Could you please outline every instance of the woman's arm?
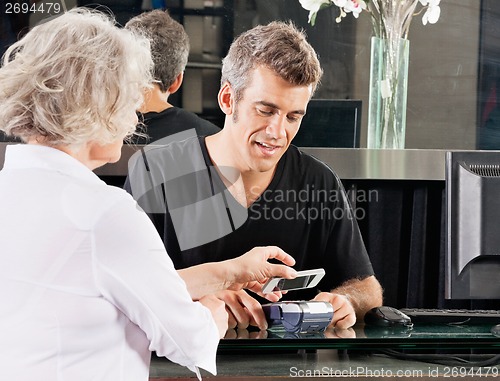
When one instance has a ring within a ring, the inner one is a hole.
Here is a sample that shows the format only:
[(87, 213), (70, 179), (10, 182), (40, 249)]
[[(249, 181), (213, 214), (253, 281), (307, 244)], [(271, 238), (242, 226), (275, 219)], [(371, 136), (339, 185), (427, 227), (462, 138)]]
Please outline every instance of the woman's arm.
[[(264, 247), (257, 247), (242, 255), (233, 259), (219, 262), (213, 262), (202, 264), (177, 271), (186, 284), (189, 292), (194, 300), (197, 300), (205, 295), (214, 293), (218, 291), (227, 289), (234, 290), (238, 290), (245, 288), (253, 291), (262, 295), (261, 290), (262, 284), (266, 282), (268, 278), (275, 277), (283, 277), (291, 279), (295, 278), (297, 272), (289, 266), (295, 265), (295, 260), (289, 255), (279, 248), (274, 246), (268, 246)], [(277, 301), (281, 295), (275, 294), (267, 294), (264, 296), (273, 301)], [(267, 261), (273, 258), (282, 262), (284, 264), (272, 264)]]

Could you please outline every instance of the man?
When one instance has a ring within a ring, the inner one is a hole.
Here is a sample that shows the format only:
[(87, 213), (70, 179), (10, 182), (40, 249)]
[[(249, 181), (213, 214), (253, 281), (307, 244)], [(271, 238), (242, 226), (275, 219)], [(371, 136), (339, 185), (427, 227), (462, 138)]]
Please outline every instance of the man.
[(188, 36), (183, 27), (171, 17), (166, 11), (154, 10), (134, 17), (127, 22), (125, 28), (145, 35), (150, 41), (154, 67), (154, 74), (155, 82), (152, 89), (145, 97), (145, 102), (139, 111), (143, 114), (143, 119), (148, 137), (139, 137), (135, 142), (139, 144), (145, 144), (154, 142), (164, 137), (192, 128), (196, 129), (196, 134), (202, 136), (211, 135), (221, 130), (208, 121), (199, 117), (193, 113), (174, 106), (168, 102), (168, 97), (179, 89), (183, 81), (183, 77), (188, 58), (190, 46)]
[[(303, 35), (292, 25), (274, 21), (266, 26), (258, 26), (244, 33), (235, 40), (223, 61), (221, 87), (218, 97), (219, 105), (226, 116), (224, 128), (218, 133), (205, 138), (193, 138), (149, 149), (143, 157), (136, 157), (129, 167), (130, 190), (141, 206), (149, 212), (177, 269), (199, 263), (230, 258), (255, 246), (274, 244), (280, 247), (296, 259), (296, 270), (303, 270), (323, 267), (327, 273), (316, 290), (292, 291), (286, 296), (296, 300), (311, 298), (331, 303), (334, 310), (333, 325), (339, 328), (349, 328), (371, 308), (382, 304), (382, 290), (375, 277), (355, 219), (340, 181), (330, 168), (290, 144), (297, 131), (322, 73), (316, 54)], [(244, 291), (224, 291), (217, 295), (225, 301), (230, 314), (230, 325), (244, 328), (249, 324), (263, 326), (265, 318), (259, 303)]]

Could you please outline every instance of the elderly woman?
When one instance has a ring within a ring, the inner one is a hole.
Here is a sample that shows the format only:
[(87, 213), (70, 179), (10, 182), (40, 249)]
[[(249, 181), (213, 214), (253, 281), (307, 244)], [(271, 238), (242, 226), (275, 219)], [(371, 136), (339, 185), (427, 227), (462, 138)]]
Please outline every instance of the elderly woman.
[[(238, 289), (244, 287), (257, 290), (261, 282), (272, 276), (294, 277), (293, 259), (276, 247), (258, 248), (234, 260), (197, 266), (176, 272), (153, 225), (128, 194), (120, 189), (107, 186), (91, 170), (119, 159), (123, 139), (132, 134), (137, 123), (135, 111), (142, 100), (141, 94), (149, 85), (152, 62), (148, 42), (126, 30), (119, 29), (103, 15), (76, 9), (36, 27), (6, 52), (0, 74), (0, 130), (27, 143), (8, 146), (4, 167), (0, 174), (0, 198), (4, 201), (0, 215), (0, 354), (0, 380), (147, 380), (151, 350), (197, 372), (199, 366), (215, 374), (215, 357), (218, 341), (227, 328), (227, 314), (224, 303), (208, 294), (224, 288)], [(286, 265), (269, 264), (268, 258), (276, 258)]]

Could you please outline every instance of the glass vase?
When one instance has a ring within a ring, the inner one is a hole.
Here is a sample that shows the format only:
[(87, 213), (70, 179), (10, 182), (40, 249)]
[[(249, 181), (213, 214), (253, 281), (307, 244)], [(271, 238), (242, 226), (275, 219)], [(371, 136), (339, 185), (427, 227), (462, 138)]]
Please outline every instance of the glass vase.
[(409, 39), (383, 39), (376, 37), (372, 37), (371, 44), (370, 78), (369, 99), (368, 132), (367, 148), (383, 148), (402, 149), (405, 145), (407, 90), (408, 67), (409, 61)]

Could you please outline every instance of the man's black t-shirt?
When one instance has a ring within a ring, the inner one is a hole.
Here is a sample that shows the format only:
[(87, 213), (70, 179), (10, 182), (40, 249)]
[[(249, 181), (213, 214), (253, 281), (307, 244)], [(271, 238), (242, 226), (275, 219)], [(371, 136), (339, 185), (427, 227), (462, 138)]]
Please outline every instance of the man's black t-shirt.
[[(260, 197), (248, 208), (240, 205), (226, 188), (220, 176), (221, 169), (215, 170), (207, 152), (204, 138), (192, 138), (147, 151), (145, 171), (136, 170), (129, 180), (134, 183), (153, 180), (157, 203), (162, 205), (166, 201), (167, 213), (149, 213), (164, 242), (168, 253), (178, 269), (202, 263), (229, 259), (243, 254), (256, 246), (277, 245), (296, 259), (296, 270), (324, 268), (326, 275), (315, 290), (292, 291), (287, 294), (288, 299), (311, 299), (317, 291), (328, 291), (352, 278), (364, 278), (374, 273), (345, 192), (338, 177), (324, 163), (292, 146), (287, 151), (279, 161), (272, 181)], [(128, 188), (141, 205), (141, 197), (132, 191)], [(147, 212), (159, 212), (142, 204)]]

